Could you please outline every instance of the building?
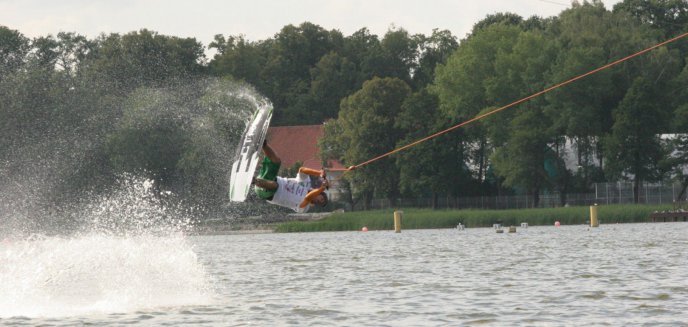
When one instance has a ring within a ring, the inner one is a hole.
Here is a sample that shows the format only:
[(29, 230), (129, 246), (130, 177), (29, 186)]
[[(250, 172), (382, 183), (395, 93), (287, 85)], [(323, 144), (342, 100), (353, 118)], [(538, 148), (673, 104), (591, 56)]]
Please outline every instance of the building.
[[(320, 169), (324, 166), (319, 156), (318, 140), (323, 137), (324, 133), (323, 125), (303, 125), (301, 126), (294, 126), (272, 127), (268, 128), (267, 141), (280, 158), (282, 160), (281, 173), (299, 164), (306, 167)], [(334, 201), (338, 198), (341, 191), (334, 182), (329, 191), (329, 195)], [(341, 169), (345, 167), (338, 161), (332, 160), (327, 163), (327, 168)], [(336, 180), (343, 172), (328, 172), (328, 179), (332, 181)]]

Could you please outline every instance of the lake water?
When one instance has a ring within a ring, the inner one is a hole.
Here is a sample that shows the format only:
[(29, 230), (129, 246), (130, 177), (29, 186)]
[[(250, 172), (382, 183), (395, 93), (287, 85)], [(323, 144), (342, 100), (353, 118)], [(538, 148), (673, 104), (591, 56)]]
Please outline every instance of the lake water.
[(142, 325), (265, 326), (286, 325), (309, 326), (365, 326), (549, 325), (688, 325), (688, 223), (606, 225), (596, 228), (577, 226), (519, 228), (516, 234), (498, 234), (491, 228), (456, 230), (405, 230), (399, 234), (388, 231), (287, 234), (259, 234), (200, 236), (168, 235), (110, 236), (96, 234), (70, 238), (48, 237), (1, 241), (0, 246), (0, 325)]

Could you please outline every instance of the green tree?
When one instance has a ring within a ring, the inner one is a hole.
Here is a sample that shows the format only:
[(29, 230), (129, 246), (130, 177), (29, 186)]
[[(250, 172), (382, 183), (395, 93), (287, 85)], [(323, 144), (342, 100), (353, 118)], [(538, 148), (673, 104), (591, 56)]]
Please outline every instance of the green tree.
[(477, 34), (493, 25), (497, 25), (518, 26), (523, 23), (523, 18), (519, 15), (512, 13), (502, 13), (488, 14), (485, 18), (474, 24), (471, 32), (471, 36)]
[[(510, 53), (518, 39), (521, 29), (517, 26), (505, 24), (494, 24), (482, 30), (463, 42), (452, 54), (445, 63), (437, 66), (435, 79), (429, 90), (440, 99), (440, 109), (449, 124), (457, 124), (463, 122), (477, 115), (487, 109), (494, 109), (515, 100), (521, 92), (506, 81), (498, 83), (503, 76), (502, 67), (496, 67), (496, 54)], [(483, 123), (469, 125), (464, 128), (465, 143), (478, 145), (470, 148), (466, 154), (466, 160), (479, 169), (475, 174), (478, 181), (482, 183), (485, 179), (487, 170), (490, 147), (504, 143), (505, 133), (493, 134), (492, 142), (488, 142), (488, 131)], [(507, 124), (509, 120), (506, 113), (494, 117), (501, 122), (494, 125)]]
[(321, 123), (321, 121), (305, 121), (299, 119), (309, 116), (307, 111), (314, 110), (314, 103), (311, 98), (306, 96), (310, 90), (310, 69), (320, 61), (321, 57), (332, 51), (336, 51), (343, 46), (343, 37), (339, 31), (328, 31), (317, 25), (307, 22), (297, 26), (287, 25), (276, 35), (269, 53), (268, 59), (261, 73), (261, 78), (267, 81), (265, 88), (268, 96), (275, 106), (275, 111), (273, 121), (275, 125)]
[[(577, 178), (582, 181), (582, 191), (588, 191), (592, 182), (590, 170), (601, 171), (602, 167), (594, 167), (593, 163), (596, 155), (597, 162), (604, 163), (603, 138), (610, 133), (613, 123), (612, 110), (619, 105), (639, 68), (636, 60), (598, 73), (549, 93), (545, 96), (548, 102), (547, 113), (553, 120), (557, 135), (564, 135), (572, 140), (577, 152), (578, 166), (585, 168), (577, 172)], [(561, 13), (558, 19), (550, 26), (548, 33), (554, 36), (558, 48), (551, 74), (546, 79), (551, 86), (592, 70), (646, 47), (652, 42), (653, 33), (645, 26), (639, 26), (635, 19), (625, 14), (614, 14), (606, 10), (600, 0), (576, 5)]]
[(678, 74), (679, 68), (679, 62), (676, 51), (670, 51), (666, 48), (661, 48), (638, 61), (642, 68), (630, 87), (619, 105), (614, 111), (614, 123), (611, 134), (606, 139), (608, 161), (606, 169), (611, 176), (633, 179), (634, 188), (634, 200), (637, 204), (639, 197), (638, 193), (640, 185), (643, 181), (655, 181), (661, 179), (665, 169), (660, 165), (667, 156), (661, 142), (660, 135), (670, 130), (671, 117), (674, 111), (671, 106), (672, 100), (667, 98), (663, 92)]
[[(397, 155), (396, 165), (399, 170), (401, 191), (408, 195), (417, 196), (431, 196), (433, 208), (437, 207), (438, 195), (451, 195), (468, 194), (473, 185), (468, 169), (465, 165), (464, 152), (465, 147), (459, 130), (448, 134), (444, 134), (406, 149)], [(395, 125), (401, 130), (404, 137), (397, 142), (397, 147), (401, 147), (431, 135), (440, 130), (447, 128), (446, 120), (439, 110), (439, 102), (436, 96), (424, 89), (409, 96), (402, 106), (402, 111), (397, 117)]]
[(606, 140), (608, 163), (606, 167), (611, 176), (633, 179), (634, 202), (639, 203), (639, 187), (642, 181), (652, 181), (660, 178), (658, 168), (659, 161), (666, 155), (661, 146), (658, 126), (666, 124), (667, 115), (663, 113), (661, 104), (656, 102), (657, 98), (653, 93), (653, 84), (640, 76), (633, 84), (623, 101), (614, 112), (614, 126), (611, 135)]
[[(393, 149), (401, 135), (399, 130), (395, 126), (395, 118), (401, 110), (402, 103), (411, 92), (410, 87), (400, 79), (394, 78), (374, 78), (364, 84), (360, 90), (343, 100), (336, 124), (325, 129), (326, 137), (329, 141), (330, 150), (324, 150), (347, 165), (356, 165), (389, 151)], [(353, 185), (355, 196), (363, 199), (367, 209), (374, 194), (385, 196), (394, 202), (398, 196), (398, 187), (399, 175), (393, 160), (386, 159), (363, 167), (351, 173), (349, 177)], [(333, 131), (337, 135), (330, 135)]]
[(379, 38), (373, 34), (366, 28), (362, 28), (344, 39), (343, 49), (341, 51), (343, 56), (352, 62), (356, 67), (357, 75), (355, 88), (359, 89), (365, 81), (369, 80), (376, 76), (381, 77), (385, 76), (382, 71), (383, 64), (385, 60)]
[(381, 41), (382, 52), (385, 59), (381, 67), (380, 77), (395, 77), (411, 84), (411, 76), (417, 67), (418, 49), (418, 38), (411, 36), (404, 28), (398, 29), (389, 29)]
[(688, 22), (688, 3), (684, 0), (625, 0), (613, 6), (614, 12), (624, 11), (639, 19), (642, 24), (651, 26), (662, 31), (664, 38), (675, 36), (680, 32), (685, 31), (685, 27)]
[(30, 40), (18, 31), (10, 29), (8, 27), (0, 25), (0, 81), (5, 77), (21, 68), (24, 64), (30, 49)]
[[(511, 108), (506, 112), (501, 112), (499, 117), (492, 117), (487, 122), (490, 139), (495, 147), (495, 152), (492, 157), (495, 172), (504, 179), (503, 184), (508, 187), (524, 189), (533, 198), (532, 207), (538, 207), (540, 190), (552, 185), (552, 179), (545, 170), (546, 155), (554, 138), (550, 117), (546, 116), (543, 108), (546, 101), (540, 97)], [(494, 65), (501, 76), (487, 82), (487, 96), (496, 99), (505, 94), (509, 95), (510, 103), (536, 92), (544, 88), (544, 80), (551, 68), (554, 49), (546, 40), (546, 36), (538, 30), (519, 34), (511, 50), (501, 52), (496, 56)]]
[(542, 110), (537, 106), (525, 105), (512, 121), (509, 125), (508, 139), (505, 144), (497, 148), (492, 157), (496, 173), (504, 178), (504, 185), (516, 188), (523, 188), (532, 199), (531, 207), (539, 207), (539, 196), (541, 189), (547, 186), (550, 178), (544, 168), (546, 154), (551, 136), (548, 132), (549, 125), (543, 114)]
[(265, 89), (266, 82), (261, 77), (261, 72), (268, 59), (268, 49), (270, 46), (270, 42), (251, 42), (247, 40), (242, 36), (230, 36), (226, 39), (221, 35), (216, 35), (214, 41), (209, 44), (209, 48), (215, 48), (218, 52), (209, 65), (210, 72), (216, 76), (229, 75), (236, 79), (247, 81), (261, 90)]
[(435, 69), (438, 64), (443, 64), (456, 49), (458, 45), (456, 38), (447, 30), (442, 30), (434, 29), (432, 34), (429, 38), (422, 35), (418, 35), (418, 40), (420, 52), (417, 69), (413, 73), (413, 84), (415, 88), (419, 90), (424, 88), (434, 80), (435, 76)]
[(31, 48), (29, 39), (19, 32), (0, 25), (0, 158), (3, 158), (2, 154), (10, 151), (12, 145), (21, 133), (17, 126), (20, 122), (17, 117), (21, 110), (18, 106), (17, 100), (21, 90), (17, 88), (17, 84), (18, 80), (17, 73), (24, 65), (28, 54)]
[(356, 85), (356, 69), (354, 64), (346, 58), (341, 56), (335, 52), (324, 55), (311, 71), (311, 87), (308, 96), (312, 98), (314, 107), (309, 115), (311, 120), (316, 121), (324, 121), (338, 116), (340, 100), (354, 92)]
[(104, 84), (119, 95), (123, 95), (141, 86), (161, 86), (171, 79), (182, 79), (197, 76), (205, 70), (201, 64), (204, 58), (203, 46), (193, 38), (181, 38), (161, 35), (156, 32), (144, 29), (137, 32), (132, 32), (121, 36), (118, 34), (102, 35), (96, 40), (97, 46), (89, 57), (88, 64), (89, 68), (88, 72), (94, 80)]
[(685, 201), (686, 190), (688, 187), (688, 175), (684, 171), (685, 167), (688, 166), (688, 90), (688, 66), (684, 66), (683, 70), (679, 76), (673, 81), (671, 89), (680, 90), (673, 98), (677, 104), (673, 116), (673, 121), (671, 125), (671, 133), (676, 133), (673, 138), (669, 141), (669, 149), (673, 150), (669, 158), (669, 163), (670, 169), (677, 180), (681, 181), (682, 185), (682, 189), (679, 195), (675, 200)]

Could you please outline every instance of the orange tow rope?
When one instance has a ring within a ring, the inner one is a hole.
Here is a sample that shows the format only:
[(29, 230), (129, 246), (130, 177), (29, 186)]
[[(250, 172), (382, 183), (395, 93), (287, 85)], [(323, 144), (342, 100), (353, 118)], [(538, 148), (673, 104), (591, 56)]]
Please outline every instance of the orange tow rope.
[(451, 127), (401, 147), (395, 149), (386, 153), (356, 165), (343, 169), (325, 169), (328, 171), (342, 171), (347, 172), (361, 167), (391, 155), (419, 144), (479, 120), (509, 108), (537, 97), (548, 92), (566, 85), (583, 78), (619, 64), (628, 60), (646, 53), (660, 47), (688, 36), (687, 32), (671, 39), (667, 40), (623, 58), (590, 71), (545, 89), (504, 106), (480, 115)]

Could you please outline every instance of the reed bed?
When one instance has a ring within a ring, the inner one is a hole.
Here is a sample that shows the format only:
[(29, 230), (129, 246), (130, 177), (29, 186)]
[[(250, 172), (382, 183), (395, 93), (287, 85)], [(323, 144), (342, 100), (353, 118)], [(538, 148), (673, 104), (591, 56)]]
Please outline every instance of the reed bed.
[[(402, 229), (424, 229), (455, 228), (459, 223), (469, 228), (476, 227), (489, 227), (496, 223), (506, 226), (518, 226), (522, 223), (527, 223), (531, 226), (540, 225), (552, 225), (558, 220), (562, 225), (589, 224), (589, 206), (529, 209), (497, 210), (476, 210), (472, 209), (458, 210), (406, 209), (399, 209), (404, 212), (402, 225)], [(331, 231), (350, 231), (359, 230), (364, 226), (371, 230), (393, 230), (393, 210), (368, 211), (337, 213), (318, 221), (296, 221), (277, 224), (275, 228), (275, 232), (308, 232)], [(671, 205), (606, 205), (598, 207), (598, 216), (601, 224), (647, 222), (651, 213), (657, 211), (671, 210)]]

